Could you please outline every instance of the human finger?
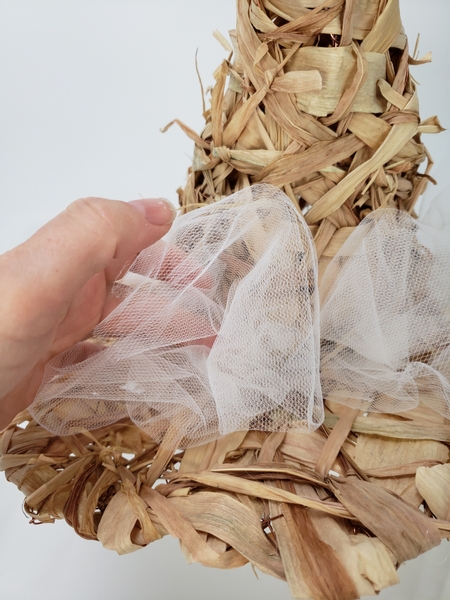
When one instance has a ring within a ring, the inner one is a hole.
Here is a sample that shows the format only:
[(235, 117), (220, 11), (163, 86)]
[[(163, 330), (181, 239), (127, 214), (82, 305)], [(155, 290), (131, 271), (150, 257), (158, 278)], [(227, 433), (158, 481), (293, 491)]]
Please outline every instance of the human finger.
[[(169, 229), (174, 215), (169, 205), (161, 200), (144, 200), (132, 205), (124, 202), (93, 198), (87, 198), (73, 203), (62, 213), (48, 223), (26, 242), (1, 257), (2, 289), (9, 290), (10, 301), (15, 304), (17, 297), (21, 298), (21, 317), (23, 321), (35, 320), (38, 314), (42, 323), (46, 313), (51, 319), (64, 317), (64, 309), (78, 290), (95, 274), (105, 270), (107, 280), (112, 280), (124, 270), (140, 251), (160, 239)], [(154, 220), (157, 224), (151, 223), (148, 219)]]
[[(76, 201), (23, 244), (0, 256), (0, 316), (0, 341), (4, 358), (0, 367), (1, 395), (5, 394), (36, 365), (38, 359), (48, 352), (58, 327), (64, 320), (81, 290), (96, 275), (101, 273), (104, 287), (105, 278), (112, 277), (127, 267), (141, 250), (161, 238), (169, 229), (175, 213), (166, 202), (160, 199), (138, 201), (131, 205), (124, 202), (93, 198)], [(97, 309), (99, 318), (102, 310), (100, 305)], [(99, 288), (100, 297), (105, 297)]]

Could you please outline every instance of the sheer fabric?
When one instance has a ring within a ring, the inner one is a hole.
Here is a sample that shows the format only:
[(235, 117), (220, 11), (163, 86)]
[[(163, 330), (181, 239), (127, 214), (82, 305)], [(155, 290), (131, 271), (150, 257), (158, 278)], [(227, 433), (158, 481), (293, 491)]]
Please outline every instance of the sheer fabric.
[(293, 428), (316, 429), (323, 420), (323, 397), (368, 411), (403, 412), (423, 402), (450, 418), (450, 219), (443, 203), (434, 206), (420, 222), (401, 210), (379, 209), (363, 220), (328, 266), (320, 287), (320, 309), (315, 248), (307, 225), (287, 196), (272, 186), (258, 185), (179, 217), (165, 238), (141, 253), (126, 275), (115, 285), (113, 292), (122, 302), (94, 331), (92, 337), (52, 360), (47, 366), (44, 381), (30, 412), (48, 430), (64, 435), (105, 426), (129, 417), (158, 441), (165, 436), (178, 440), (180, 446), (191, 446), (237, 430), (285, 431)]
[(102, 427), (127, 416), (158, 440), (165, 435), (179, 437), (181, 446), (193, 445), (236, 430), (255, 429), (274, 431), (296, 427), (315, 429), (323, 420), (323, 409), (319, 375), (319, 304), (315, 248), (308, 227), (290, 200), (276, 188), (260, 184), (178, 218), (165, 238), (141, 253), (126, 275), (115, 286), (112, 292), (122, 300), (118, 307), (96, 327), (90, 340), (81, 343), (49, 363), (42, 386), (31, 409), (35, 418), (51, 431), (61, 434)]

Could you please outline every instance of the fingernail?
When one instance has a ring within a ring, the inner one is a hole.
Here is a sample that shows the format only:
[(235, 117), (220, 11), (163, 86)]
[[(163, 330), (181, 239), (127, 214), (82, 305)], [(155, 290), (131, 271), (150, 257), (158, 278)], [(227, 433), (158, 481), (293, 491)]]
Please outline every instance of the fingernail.
[(172, 223), (176, 216), (176, 208), (168, 201), (161, 198), (149, 199), (135, 200), (128, 202), (143, 215), (144, 215), (148, 222), (154, 225), (167, 225)]

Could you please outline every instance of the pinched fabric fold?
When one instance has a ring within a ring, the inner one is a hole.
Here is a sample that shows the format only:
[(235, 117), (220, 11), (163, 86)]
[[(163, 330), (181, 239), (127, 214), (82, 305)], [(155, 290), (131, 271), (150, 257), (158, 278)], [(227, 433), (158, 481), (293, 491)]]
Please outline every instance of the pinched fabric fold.
[(237, 430), (254, 429), (273, 431), (299, 427), (314, 429), (323, 421), (323, 405), (319, 375), (319, 303), (315, 247), (307, 225), (290, 200), (276, 188), (259, 184), (177, 218), (166, 237), (142, 252), (125, 276), (116, 283), (112, 293), (122, 300), (116, 309), (96, 327), (90, 340), (81, 343), (48, 363), (41, 388), (31, 409), (33, 416), (48, 430), (62, 434), (103, 427), (127, 416), (159, 441), (163, 436), (178, 437), (180, 447), (197, 444)]
[(402, 211), (381, 208), (362, 221), (329, 265), (321, 282), (319, 299), (317, 259), (309, 228), (290, 199), (276, 188), (261, 183), (177, 218), (166, 238), (143, 251), (112, 291), (119, 301), (117, 308), (93, 330), (92, 337), (52, 360), (46, 368), (43, 384), (31, 408), (32, 416), (47, 429), (61, 435), (107, 426), (121, 419), (130, 418), (157, 440), (170, 438), (184, 448), (239, 430), (285, 431), (300, 428), (314, 430), (324, 421), (323, 397), (368, 411), (397, 412), (408, 410), (422, 401), (448, 418), (450, 414), (450, 237), (447, 231), (416, 220)]

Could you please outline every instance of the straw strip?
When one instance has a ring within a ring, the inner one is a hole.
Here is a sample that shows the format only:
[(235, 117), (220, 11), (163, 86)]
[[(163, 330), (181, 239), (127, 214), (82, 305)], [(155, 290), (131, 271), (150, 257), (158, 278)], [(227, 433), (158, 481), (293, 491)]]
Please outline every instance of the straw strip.
[[(132, 423), (122, 422), (107, 428), (62, 438), (45, 431), (24, 412), (0, 435), (0, 469), (25, 495), (24, 509), (36, 523), (65, 519), (83, 538), (96, 539), (120, 554), (135, 551), (165, 535), (177, 536), (187, 560), (218, 568), (237, 568), (249, 561), (275, 577), (287, 579), (293, 597), (336, 600), (372, 595), (397, 582), (397, 565), (438, 544), (442, 537), (450, 537), (449, 472), (450, 423), (423, 405), (402, 415), (365, 416), (328, 400), (324, 427), (314, 432), (237, 432), (195, 448), (180, 450), (175, 442), (158, 444)], [(431, 57), (410, 56), (400, 20), (398, 0), (237, 0), (237, 24), (228, 41), (216, 34), (227, 55), (215, 73), (209, 110), (202, 97), (205, 126), (200, 135), (175, 118), (163, 131), (177, 124), (194, 143), (193, 161), (185, 188), (178, 190), (182, 212), (190, 211), (262, 180), (282, 188), (310, 225), (319, 259), (319, 277), (362, 219), (381, 206), (396, 207), (414, 216), (414, 205), (430, 180), (432, 161), (419, 135), (444, 131), (437, 117), (419, 118), (418, 99), (408, 66), (427, 62)]]

